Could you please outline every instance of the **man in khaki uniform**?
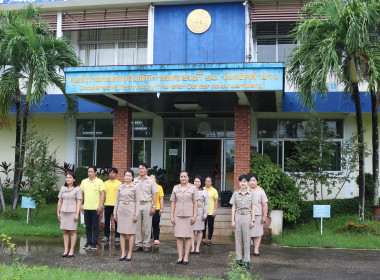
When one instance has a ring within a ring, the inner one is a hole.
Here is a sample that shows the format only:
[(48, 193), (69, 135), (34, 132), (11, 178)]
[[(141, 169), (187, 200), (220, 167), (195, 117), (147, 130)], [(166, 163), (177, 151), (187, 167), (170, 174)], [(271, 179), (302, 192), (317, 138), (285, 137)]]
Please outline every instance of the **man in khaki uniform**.
[(242, 266), (242, 256), (243, 258), (242, 250), (244, 245), (244, 264), (249, 268), (250, 254), (250, 240), (251, 230), (254, 226), (255, 220), (255, 207), (257, 203), (255, 194), (247, 189), (248, 182), (245, 175), (240, 175), (239, 180), (240, 190), (235, 191), (229, 203), (232, 204), (232, 226), (235, 230), (236, 259), (238, 264)]
[[(148, 169), (148, 165), (145, 163), (140, 163), (139, 166), (139, 178), (134, 180), (133, 184), (137, 186), (140, 193), (140, 215), (138, 216), (138, 220), (136, 224), (136, 233), (135, 242), (136, 246), (133, 250), (134, 252), (142, 250), (145, 252), (149, 252), (150, 250), (151, 232), (152, 228), (152, 216), (155, 212), (156, 208), (158, 188), (156, 182), (151, 179), (147, 175)], [(143, 240), (142, 233), (142, 224), (144, 228), (144, 238)]]

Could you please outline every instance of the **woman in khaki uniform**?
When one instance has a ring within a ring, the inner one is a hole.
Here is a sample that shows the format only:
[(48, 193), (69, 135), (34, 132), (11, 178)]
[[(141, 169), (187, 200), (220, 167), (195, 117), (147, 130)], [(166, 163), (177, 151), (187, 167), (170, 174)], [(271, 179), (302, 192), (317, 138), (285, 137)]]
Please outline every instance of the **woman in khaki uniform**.
[[(196, 175), (194, 181), (194, 185), (197, 189), (199, 198), (198, 201), (198, 210), (195, 224), (194, 225), (194, 234), (191, 239), (191, 254), (199, 254), (200, 252), (200, 245), (202, 238), (203, 231), (205, 228), (205, 222), (204, 222), (206, 219), (208, 214), (209, 200), (208, 192), (202, 188), (201, 184), (202, 184), (200, 175)], [(195, 236), (197, 240), (197, 244), (195, 248), (195, 245)]]
[(254, 226), (255, 222), (255, 209), (256, 201), (255, 196), (253, 192), (248, 191), (247, 186), (248, 182), (246, 176), (247, 175), (240, 175), (239, 180), (240, 190), (235, 191), (229, 203), (232, 204), (232, 220), (231, 224), (235, 231), (235, 238), (236, 254), (237, 264), (243, 265), (242, 259), (243, 259), (242, 250), (244, 246), (244, 265), (249, 268), (250, 266), (250, 238), (251, 230)]
[[(60, 223), (60, 227), (64, 232), (64, 252), (61, 257), (66, 257), (70, 258), (74, 256), (74, 250), (77, 239), (77, 222), (79, 217), (79, 213), (81, 206), (82, 193), (76, 181), (76, 176), (74, 172), (70, 171), (66, 173), (66, 180), (65, 184), (61, 188), (58, 197), (59, 198), (57, 208), (57, 216)], [(71, 246), (69, 252), (69, 247), (70, 235), (71, 237)]]
[[(118, 261), (131, 261), (132, 257), (132, 251), (135, 239), (136, 227), (136, 222), (137, 222), (140, 209), (140, 198), (139, 192), (136, 186), (132, 184), (134, 173), (131, 169), (124, 172), (125, 182), (119, 186), (116, 198), (116, 201), (113, 214), (115, 219), (118, 223), (118, 231), (120, 235), (121, 256)], [(128, 255), (126, 255), (126, 235), (129, 235), (129, 242)]]
[[(198, 192), (195, 187), (189, 183), (189, 175), (187, 171), (181, 171), (180, 176), (180, 184), (174, 186), (170, 200), (171, 200), (171, 221), (174, 226), (174, 234), (177, 239), (178, 261), (177, 259), (176, 264), (181, 264), (188, 265), (189, 254), (191, 245), (191, 238), (193, 234), (198, 208)], [(183, 239), (185, 239), (185, 253), (183, 257)]]
[(264, 225), (267, 220), (268, 208), (268, 200), (265, 192), (258, 184), (258, 178), (256, 174), (250, 174), (248, 180), (249, 178), (249, 183), (250, 191), (254, 192), (256, 197), (257, 202), (255, 210), (255, 221), (257, 221), (256, 225), (252, 228), (251, 232), (251, 236), (253, 240), (254, 244), (254, 256), (259, 257), (259, 248), (261, 241), (262, 236), (264, 233), (263, 229)]

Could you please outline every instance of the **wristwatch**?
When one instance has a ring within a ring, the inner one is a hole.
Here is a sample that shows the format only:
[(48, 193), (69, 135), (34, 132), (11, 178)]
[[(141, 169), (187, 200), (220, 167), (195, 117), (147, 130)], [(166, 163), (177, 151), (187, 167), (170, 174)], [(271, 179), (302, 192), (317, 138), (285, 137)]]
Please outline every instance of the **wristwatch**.
[(157, 208), (157, 206), (152, 206), (152, 208)]
[(255, 220), (252, 220), (252, 223), (255, 223)]

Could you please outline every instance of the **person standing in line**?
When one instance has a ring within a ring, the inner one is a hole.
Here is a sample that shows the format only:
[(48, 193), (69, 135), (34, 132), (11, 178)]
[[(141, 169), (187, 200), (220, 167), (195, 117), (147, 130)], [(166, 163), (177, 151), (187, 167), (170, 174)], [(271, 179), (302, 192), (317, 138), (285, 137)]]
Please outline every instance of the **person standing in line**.
[[(136, 239), (135, 241), (136, 245), (132, 252), (134, 252), (143, 250), (145, 252), (150, 252), (150, 246), (152, 226), (152, 217), (156, 210), (157, 206), (157, 196), (158, 190), (156, 182), (155, 182), (147, 176), (148, 169), (148, 165), (145, 163), (139, 163), (139, 177), (134, 180), (133, 184), (136, 185), (140, 193), (140, 212), (136, 226), (137, 227), (136, 234)], [(144, 227), (144, 231), (145, 235), (143, 240), (142, 231), (142, 226)]]
[[(174, 226), (174, 235), (177, 239), (177, 244), (178, 258), (175, 264), (182, 264), (187, 265), (189, 262), (189, 256), (191, 244), (191, 238), (194, 234), (194, 224), (196, 220), (198, 205), (198, 192), (195, 186), (189, 183), (189, 175), (187, 171), (180, 171), (180, 184), (174, 186), (171, 196), (171, 213), (170, 215), (171, 221)], [(185, 252), (183, 256), (183, 245), (185, 239)]]
[(152, 217), (152, 223), (153, 231), (154, 245), (159, 246), (160, 244), (159, 238), (160, 230), (160, 218), (164, 208), (164, 194), (162, 186), (158, 184), (158, 180), (155, 174), (151, 174), (150, 177), (152, 180), (156, 182), (158, 188), (157, 199), (156, 210), (153, 216)]
[[(239, 182), (240, 190), (234, 192), (230, 202), (232, 206), (231, 216), (231, 224), (235, 231), (235, 239), (236, 263), (239, 265), (245, 265), (248, 269), (250, 266), (250, 240), (251, 230), (255, 224), (255, 214), (256, 198), (254, 193), (248, 190), (247, 185), (248, 183), (246, 175), (239, 175)], [(243, 248), (244, 246), (244, 264), (243, 262)]]
[(259, 249), (262, 237), (264, 233), (263, 228), (267, 220), (268, 214), (268, 200), (265, 192), (258, 184), (258, 178), (256, 174), (248, 174), (249, 178), (248, 177), (250, 190), (255, 194), (257, 201), (255, 212), (255, 220), (256, 222), (255, 227), (252, 228), (251, 232), (251, 236), (253, 240), (254, 244), (254, 256), (259, 257)]
[[(118, 187), (123, 183), (116, 179), (118, 172), (117, 168), (112, 167), (109, 171), (109, 177), (110, 179), (104, 182), (105, 188), (105, 192), (104, 215), (104, 238), (100, 241), (105, 242), (110, 242), (110, 229), (111, 217), (113, 214), (116, 201), (116, 196), (118, 192)], [(117, 230), (117, 223), (115, 220), (115, 242), (120, 242), (120, 235)]]
[[(140, 210), (140, 205), (139, 192), (136, 185), (133, 185), (134, 173), (131, 169), (124, 172), (125, 179), (125, 183), (119, 186), (116, 198), (115, 206), (113, 214), (114, 216), (115, 222), (119, 221), (119, 226), (118, 231), (121, 237), (120, 241), (121, 249), (121, 256), (118, 261), (132, 261), (132, 249), (135, 241), (136, 225), (138, 218)], [(126, 253), (126, 235), (129, 235), (129, 239), (128, 256)]]
[(97, 243), (99, 236), (99, 214), (103, 211), (104, 207), (105, 193), (105, 188), (104, 184), (102, 180), (96, 177), (97, 171), (96, 166), (89, 166), (88, 169), (88, 178), (83, 180), (80, 187), (82, 191), (82, 205), (81, 210), (84, 211), (84, 217), (86, 228), (86, 243), (82, 249), (88, 249), (97, 250)]
[[(197, 189), (199, 198), (198, 203), (198, 209), (197, 214), (196, 221), (194, 225), (194, 235), (192, 235), (191, 242), (191, 254), (199, 254), (200, 252), (200, 245), (202, 237), (203, 231), (205, 228), (205, 224), (204, 222), (207, 218), (208, 213), (209, 201), (208, 192), (202, 188), (201, 176), (197, 175), (196, 174), (194, 181), (194, 185)], [(195, 237), (197, 241), (195, 248)]]
[(205, 241), (206, 235), (206, 229), (208, 224), (208, 238), (207, 245), (210, 246), (212, 245), (211, 239), (212, 239), (214, 228), (214, 221), (216, 216), (218, 205), (218, 192), (212, 185), (212, 178), (209, 176), (205, 178), (205, 187), (204, 189), (208, 192), (209, 198), (209, 202), (208, 215), (206, 220), (205, 221), (205, 228), (203, 231), (202, 240), (201, 245), (206, 245)]
[[(64, 232), (63, 238), (64, 242), (64, 252), (62, 255), (63, 259), (65, 257), (70, 258), (74, 256), (74, 251), (77, 239), (77, 224), (79, 216), (80, 206), (81, 208), (82, 193), (76, 181), (76, 176), (74, 172), (68, 171), (66, 174), (65, 184), (61, 188), (58, 197), (59, 198), (57, 208), (57, 217), (60, 222), (60, 227)], [(69, 251), (69, 247), (70, 235), (71, 237), (71, 246)]]

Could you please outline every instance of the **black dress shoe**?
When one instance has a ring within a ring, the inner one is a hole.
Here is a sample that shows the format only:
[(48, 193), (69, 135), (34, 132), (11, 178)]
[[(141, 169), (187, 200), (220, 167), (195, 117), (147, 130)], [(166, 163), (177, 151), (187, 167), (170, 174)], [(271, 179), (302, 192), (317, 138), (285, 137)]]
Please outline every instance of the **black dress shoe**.
[(125, 260), (127, 261), (131, 261), (132, 260), (132, 256), (131, 258), (127, 258), (126, 256)]
[(250, 263), (248, 262), (244, 262), (244, 266), (248, 269), (250, 268)]
[(258, 257), (260, 255), (258, 253), (254, 253), (253, 256)]
[(206, 245), (205, 241), (201, 241), (200, 245)]
[(193, 254), (191, 255), (195, 254), (195, 251), (190, 251), (190, 254)]
[(182, 264), (183, 262), (183, 260), (179, 261), (178, 259), (176, 262), (176, 264)]
[(242, 260), (236, 260), (236, 264), (242, 266), (243, 265)]
[(187, 261), (183, 261), (184, 266), (185, 265), (188, 265), (189, 262)]
[(62, 254), (62, 258), (64, 258), (68, 257), (68, 254)]
[(74, 256), (74, 254), (70, 255), (69, 253), (67, 256), (67, 258), (73, 258)]
[(201, 253), (196, 251), (195, 250), (194, 254), (199, 255)]
[(126, 260), (126, 257), (121, 257), (120, 256), (119, 261), (123, 261)]

